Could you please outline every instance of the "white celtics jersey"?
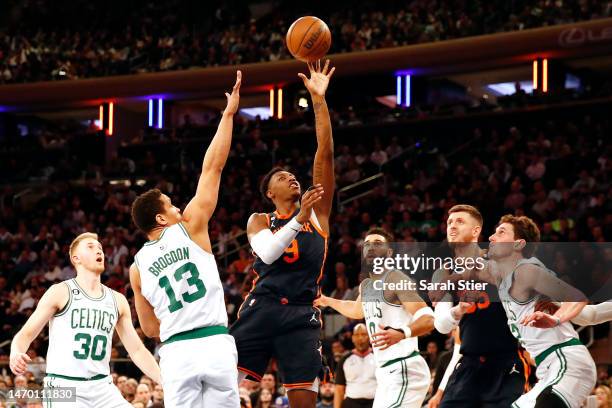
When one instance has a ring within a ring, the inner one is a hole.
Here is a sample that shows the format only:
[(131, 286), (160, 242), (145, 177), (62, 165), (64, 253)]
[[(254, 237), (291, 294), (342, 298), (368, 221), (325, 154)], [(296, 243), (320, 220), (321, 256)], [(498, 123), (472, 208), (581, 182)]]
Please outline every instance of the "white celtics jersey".
[(557, 327), (544, 329), (518, 324), (523, 318), (534, 313), (536, 304), (542, 299), (542, 296), (537, 294), (532, 298), (524, 302), (517, 301), (510, 295), (510, 291), (514, 278), (514, 273), (519, 266), (525, 264), (531, 264), (539, 266), (549, 273), (554, 273), (547, 269), (543, 263), (533, 256), (532, 258), (527, 259), (523, 259), (518, 262), (511, 274), (507, 275), (499, 285), (499, 294), (508, 318), (508, 323), (511, 332), (518, 340), (521, 344), (534, 358), (539, 355), (544, 351), (551, 347), (579, 337), (577, 333), (570, 322), (564, 323)]
[(91, 297), (78, 285), (75, 279), (62, 282), (68, 286), (70, 295), (67, 305), (51, 319), (49, 325), (49, 345), (47, 355), (47, 374), (53, 374), (81, 379), (104, 375), (108, 375), (110, 371), (109, 365), (114, 329), (119, 316), (115, 298), (110, 289), (102, 284), (103, 294), (97, 299)]
[(227, 314), (225, 306), (223, 289), (214, 257), (192, 241), (184, 227), (179, 223), (163, 230), (158, 240), (146, 243), (135, 256), (135, 262), (140, 274), (142, 294), (154, 309), (155, 314), (160, 321), (160, 338), (162, 342), (176, 334), (208, 326), (227, 326)]
[[(384, 291), (375, 289), (373, 285), (375, 280), (367, 279), (362, 283), (361, 294), (362, 306), (371, 343), (373, 341), (372, 336), (375, 333), (381, 331), (380, 324), (384, 327), (402, 328), (412, 323), (414, 317), (409, 313), (400, 305), (389, 303), (384, 297)], [(374, 347), (373, 350), (376, 362), (379, 368), (393, 360), (410, 356), (413, 352), (418, 351), (418, 339), (415, 337), (410, 337), (399, 342), (384, 350)], [(383, 283), (390, 272), (388, 271), (382, 278)]]

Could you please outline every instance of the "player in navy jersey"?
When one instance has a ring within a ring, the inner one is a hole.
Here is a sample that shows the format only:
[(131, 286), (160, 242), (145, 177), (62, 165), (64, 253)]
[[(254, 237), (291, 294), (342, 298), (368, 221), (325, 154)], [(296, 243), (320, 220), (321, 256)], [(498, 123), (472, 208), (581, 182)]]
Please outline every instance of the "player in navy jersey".
[(251, 291), (240, 308), (237, 320), (229, 331), (235, 338), (238, 351), (238, 367), (241, 374), (240, 379), (247, 378), (259, 381), (264, 373), (272, 356), (277, 359), (280, 373), (292, 408), (315, 408), (320, 376), (323, 370), (320, 340), (321, 318), (319, 310), (312, 303), (320, 294), (319, 287), (326, 255), (329, 220), (333, 199), (334, 186), (333, 143), (330, 117), (325, 98), (325, 93), (335, 68), (329, 69), (329, 59), (324, 66), (309, 64), (310, 78), (299, 74), (311, 96), (315, 115), (317, 144), (313, 170), (313, 186), (302, 195), (301, 187), (293, 173), (275, 167), (263, 179), (261, 189), (263, 196), (274, 204), (274, 213), (254, 213), (248, 220), (247, 233), (250, 244), (257, 257), (253, 267), (256, 277)]
[[(445, 388), (441, 385), (439, 391), (429, 402), (429, 408), (475, 408), (479, 407), (492, 408), (508, 408), (525, 391), (527, 379), (529, 375), (529, 365), (515, 338), (510, 334), (504, 309), (498, 298), (497, 289), (494, 285), (486, 285), (486, 291), (454, 291), (447, 294), (437, 303), (434, 322), (436, 329), (442, 333), (448, 333), (455, 327), (459, 326), (460, 348), (460, 365), (454, 357), (448, 368), (452, 373)], [(456, 258), (469, 258), (474, 259), (485, 256), (478, 244), (483, 222), (482, 215), (475, 207), (468, 205), (456, 205), (450, 209), (447, 224), (447, 238)], [(447, 280), (456, 273), (452, 271), (439, 270), (431, 280), (440, 282)], [(431, 299), (440, 300), (440, 294)]]

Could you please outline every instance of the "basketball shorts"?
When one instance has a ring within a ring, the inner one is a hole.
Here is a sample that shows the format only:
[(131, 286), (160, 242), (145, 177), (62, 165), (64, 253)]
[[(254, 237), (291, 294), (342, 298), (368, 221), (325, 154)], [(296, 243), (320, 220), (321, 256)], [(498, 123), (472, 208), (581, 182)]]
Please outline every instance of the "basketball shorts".
[(282, 381), (286, 390), (310, 388), (317, 377), (321, 377), (323, 370), (320, 337), (321, 324), (320, 310), (310, 305), (284, 304), (278, 298), (251, 295), (247, 297), (240, 310), (238, 319), (230, 329), (230, 334), (234, 336), (238, 352), (238, 369), (246, 374), (250, 380), (260, 381), (272, 357), (277, 360)]
[(509, 408), (515, 400), (521, 396), (525, 391), (529, 374), (529, 367), (526, 361), (518, 352), (486, 356), (464, 355), (456, 366), (445, 389), (440, 408)]
[(100, 379), (92, 380), (73, 380), (50, 375), (43, 378), (43, 383), (45, 392), (51, 392), (55, 389), (62, 388), (73, 388), (76, 395), (76, 402), (60, 402), (51, 398), (43, 400), (43, 408), (96, 408), (100, 407), (117, 408), (128, 408), (133, 406), (123, 398), (119, 390), (113, 383), (111, 376), (106, 376)]
[(377, 387), (373, 404), (373, 408), (421, 408), (430, 384), (430, 370), (425, 360), (418, 353), (413, 356), (398, 360), (383, 367), (378, 367), (376, 371)]
[(595, 386), (596, 380), (596, 366), (587, 348), (582, 345), (573, 345), (568, 347), (550, 348), (551, 352), (538, 365), (536, 372), (538, 382), (530, 391), (516, 400), (512, 408), (523, 408), (534, 407), (538, 397), (547, 387), (552, 387), (550, 391), (564, 401), (568, 408), (580, 408)]
[(235, 408), (240, 406), (238, 388), (237, 355), (234, 338), (227, 334), (218, 334), (205, 337), (177, 341), (165, 344), (159, 350), (161, 371), (164, 394), (164, 403), (166, 407), (186, 407), (201, 408), (206, 407)]

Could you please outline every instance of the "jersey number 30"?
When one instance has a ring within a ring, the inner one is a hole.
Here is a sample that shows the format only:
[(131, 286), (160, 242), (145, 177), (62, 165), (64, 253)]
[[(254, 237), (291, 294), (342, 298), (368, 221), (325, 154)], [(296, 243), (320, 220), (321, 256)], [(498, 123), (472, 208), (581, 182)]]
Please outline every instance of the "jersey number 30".
[[(200, 274), (195, 264), (191, 262), (188, 262), (176, 270), (174, 274), (174, 278), (176, 282), (180, 282), (185, 274), (189, 274), (186, 279), (189, 286), (195, 288), (195, 292), (191, 293), (187, 291), (181, 294), (182, 300), (188, 303), (191, 303), (204, 297), (206, 293), (206, 288), (203, 281), (199, 278)], [(183, 307), (183, 303), (177, 299), (168, 277), (164, 276), (159, 279), (159, 284), (165, 291), (170, 301), (169, 307), (168, 308), (171, 313), (179, 310)]]

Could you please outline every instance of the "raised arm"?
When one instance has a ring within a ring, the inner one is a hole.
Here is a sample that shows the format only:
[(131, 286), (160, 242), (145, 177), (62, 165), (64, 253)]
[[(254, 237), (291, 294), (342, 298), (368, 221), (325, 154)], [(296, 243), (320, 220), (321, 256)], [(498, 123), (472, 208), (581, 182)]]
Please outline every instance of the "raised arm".
[(33, 340), (39, 335), (41, 331), (53, 316), (65, 306), (69, 298), (69, 290), (67, 285), (63, 283), (59, 283), (51, 286), (41, 298), (35, 310), (26, 322), (22, 328), (15, 336), (11, 344), (10, 361), (10, 367), (14, 374), (19, 375), (23, 374), (27, 369), (27, 364), (31, 360), (26, 354)]
[(161, 385), (161, 377), (159, 365), (151, 353), (144, 345), (133, 326), (130, 307), (125, 296), (117, 292), (113, 291), (119, 310), (119, 318), (116, 325), (116, 330), (122, 343), (132, 360), (142, 372), (151, 378), (157, 383)]
[[(211, 246), (207, 234), (206, 227), (217, 205), (221, 174), (228, 157), (232, 139), (233, 123), (234, 116), (238, 109), (240, 88), (242, 75), (241, 71), (237, 71), (236, 81), (231, 94), (226, 93), (227, 105), (224, 111), (216, 133), (209, 146), (203, 159), (202, 170), (198, 183), (195, 195), (186, 208), (183, 215), (183, 222), (192, 238), (206, 250), (211, 251)], [(207, 236), (202, 238), (201, 234)]]
[(324, 190), (323, 198), (314, 208), (317, 216), (325, 232), (329, 232), (329, 218), (333, 202), (335, 182), (333, 148), (333, 142), (331, 122), (329, 112), (325, 98), (325, 94), (329, 84), (329, 81), (335, 70), (335, 67), (330, 70), (329, 67), (330, 61), (327, 59), (322, 70), (319, 61), (315, 65), (308, 63), (310, 78), (307, 78), (303, 73), (298, 74), (303, 81), (311, 96), (315, 118), (315, 125), (317, 141), (317, 149), (315, 154), (313, 170), (313, 185), (321, 184)]
[(160, 329), (160, 323), (155, 314), (153, 308), (147, 300), (143, 297), (141, 290), (141, 283), (139, 271), (136, 265), (132, 265), (129, 271), (131, 284), (134, 294), (135, 306), (141, 328), (147, 337), (159, 337)]

